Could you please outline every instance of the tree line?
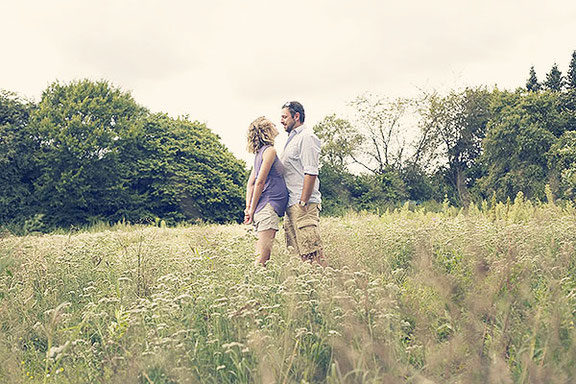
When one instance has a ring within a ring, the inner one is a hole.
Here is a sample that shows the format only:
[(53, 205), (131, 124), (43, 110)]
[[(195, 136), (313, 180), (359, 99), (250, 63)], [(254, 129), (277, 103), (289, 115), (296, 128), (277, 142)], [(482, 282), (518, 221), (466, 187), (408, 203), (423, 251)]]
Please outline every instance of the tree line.
[(362, 95), (350, 103), (354, 113), (352, 118), (344, 119), (334, 115), (328, 116), (313, 128), (323, 141), (321, 178), (327, 211), (337, 213), (349, 207), (372, 210), (390, 204), (411, 200), (417, 203), (432, 201), (447, 201), (458, 206), (468, 206), (471, 202), (492, 201), (504, 201), (522, 192), (525, 197), (536, 200), (555, 199), (572, 200), (576, 198), (576, 52), (574, 50), (567, 75), (563, 75), (555, 63), (543, 83), (538, 82), (534, 68), (530, 69), (526, 86), (512, 91), (479, 87), (454, 90), (444, 95), (433, 92), (424, 92), (418, 97), (410, 99), (400, 98), (392, 100), (372, 94)]
[(213, 222), (229, 222), (241, 216), (246, 169), (244, 162), (239, 160), (220, 142), (220, 138), (202, 124), (187, 117), (172, 118), (162, 113), (153, 113), (137, 103), (130, 94), (104, 81), (79, 80), (66, 84), (56, 82), (48, 86), (37, 103), (22, 98), (15, 93), (0, 91), (0, 212), (0, 225), (17, 231), (50, 230), (55, 228), (85, 225), (101, 221), (112, 222), (124, 220), (134, 223), (163, 219), (168, 223), (201, 220)]
[[(0, 226), (19, 232), (25, 232), (124, 220), (134, 223), (164, 220), (168, 224), (186, 221), (229, 222), (241, 219), (247, 173), (246, 164), (234, 156), (208, 127), (185, 116), (173, 118), (163, 113), (153, 113), (137, 103), (130, 94), (104, 81), (79, 80), (68, 83), (54, 82), (46, 88), (38, 102), (27, 100), (12, 92), (0, 90)], [(467, 206), (473, 202), (507, 200), (522, 192), (525, 197), (535, 200), (556, 199), (572, 201), (576, 198), (576, 54), (574, 50), (566, 77), (554, 65), (541, 84), (538, 80), (534, 67), (530, 68), (526, 85), (513, 91), (484, 87), (472, 87), (447, 93), (423, 92), (419, 97), (390, 99), (372, 94), (361, 95), (351, 102), (354, 117), (346, 119), (334, 115), (326, 117), (313, 128), (323, 142), (320, 175), (325, 213), (336, 214), (350, 210), (374, 210), (411, 201), (417, 204), (448, 201), (455, 206)]]

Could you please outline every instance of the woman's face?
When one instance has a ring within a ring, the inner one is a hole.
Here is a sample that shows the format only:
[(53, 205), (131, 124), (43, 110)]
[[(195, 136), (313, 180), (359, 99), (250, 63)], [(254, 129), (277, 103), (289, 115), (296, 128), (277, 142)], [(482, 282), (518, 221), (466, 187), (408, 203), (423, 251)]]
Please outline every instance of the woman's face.
[(273, 123), (272, 125), (271, 132), (272, 138), (276, 138), (279, 134), (278, 130), (277, 130), (275, 125)]

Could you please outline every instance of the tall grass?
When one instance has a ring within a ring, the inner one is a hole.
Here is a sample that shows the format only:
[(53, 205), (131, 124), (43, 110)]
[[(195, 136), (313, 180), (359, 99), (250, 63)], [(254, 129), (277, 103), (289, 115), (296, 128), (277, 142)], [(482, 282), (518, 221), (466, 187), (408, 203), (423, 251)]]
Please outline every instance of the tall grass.
[(267, 269), (253, 266), (254, 238), (242, 225), (171, 228), (124, 226), (75, 233), (20, 237), (6, 236), (0, 240), (0, 382), (13, 383), (384, 383), (564, 383), (576, 381), (576, 209), (548, 204), (534, 205), (519, 197), (514, 203), (470, 208), (465, 212), (448, 206), (438, 213), (400, 209), (379, 215), (351, 214), (341, 218), (323, 218), (321, 227), (330, 266), (324, 269), (297, 260), (286, 252), (281, 239), (275, 244), (272, 260)]

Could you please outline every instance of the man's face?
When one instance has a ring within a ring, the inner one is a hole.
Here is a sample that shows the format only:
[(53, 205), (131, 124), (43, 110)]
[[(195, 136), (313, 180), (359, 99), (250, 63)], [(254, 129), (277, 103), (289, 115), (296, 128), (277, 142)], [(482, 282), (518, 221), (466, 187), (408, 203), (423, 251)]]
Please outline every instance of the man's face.
[[(283, 125), (286, 132), (290, 133), (294, 127), (295, 123), (295, 118), (292, 117), (290, 113), (289, 108), (283, 108), (281, 114), (281, 124)], [(296, 115), (295, 113), (295, 117), (299, 117)]]

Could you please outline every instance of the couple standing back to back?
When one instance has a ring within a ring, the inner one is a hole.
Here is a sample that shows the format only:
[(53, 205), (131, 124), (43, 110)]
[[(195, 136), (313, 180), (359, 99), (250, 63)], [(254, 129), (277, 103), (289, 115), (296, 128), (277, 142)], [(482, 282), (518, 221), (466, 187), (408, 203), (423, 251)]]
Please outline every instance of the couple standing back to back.
[(280, 159), (274, 147), (274, 139), (278, 135), (278, 131), (273, 123), (264, 117), (260, 117), (250, 124), (248, 131), (248, 151), (255, 154), (254, 165), (247, 184), (246, 197), (245, 224), (253, 224), (258, 239), (256, 243), (257, 263), (265, 266), (269, 259), (274, 239), (279, 227), (280, 217), (284, 216), (284, 226), (287, 247), (291, 252), (300, 256), (303, 261), (315, 262), (324, 266), (325, 262), (322, 244), (318, 228), (321, 199), (318, 176), (320, 148), (320, 141), (313, 131), (304, 124), (305, 114), (303, 106), (298, 102), (293, 101), (283, 104), (281, 111), (281, 122), (288, 134), (288, 138)]

